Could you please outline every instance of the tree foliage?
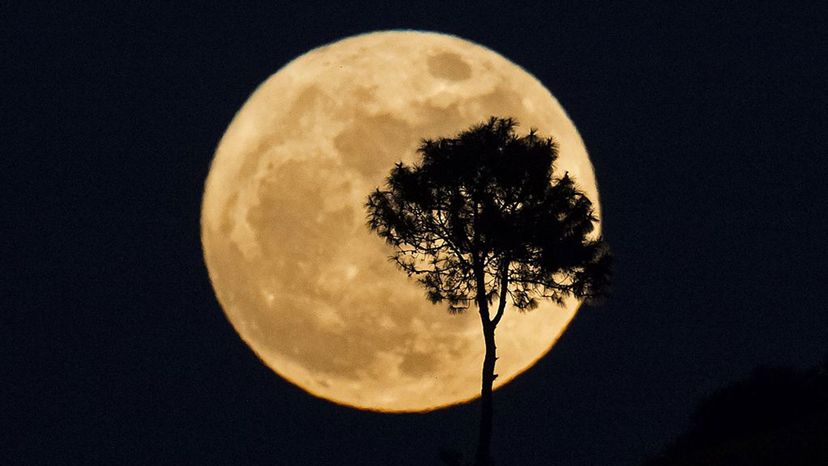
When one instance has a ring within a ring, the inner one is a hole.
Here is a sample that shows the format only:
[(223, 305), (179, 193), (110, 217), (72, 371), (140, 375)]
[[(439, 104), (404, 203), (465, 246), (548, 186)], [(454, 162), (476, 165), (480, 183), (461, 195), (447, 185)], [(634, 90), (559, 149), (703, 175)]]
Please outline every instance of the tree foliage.
[(593, 301), (605, 295), (609, 281), (611, 256), (605, 240), (591, 236), (597, 221), (593, 205), (568, 174), (555, 176), (554, 167), (558, 154), (556, 142), (540, 136), (534, 128), (522, 137), (514, 133), (517, 123), (514, 119), (493, 117), (460, 133), (455, 137), (423, 140), (418, 150), (422, 160), (412, 165), (397, 163), (389, 175), (385, 186), (372, 192), (367, 200), (368, 226), (394, 247), (393, 261), (410, 276), (415, 277), (426, 289), (428, 298), (435, 303), (447, 301), (452, 312), (464, 311), (473, 302), (499, 300), (498, 313), (492, 321), (495, 325), (500, 318), (507, 295), (517, 309), (532, 309), (543, 297), (561, 304), (567, 295)]

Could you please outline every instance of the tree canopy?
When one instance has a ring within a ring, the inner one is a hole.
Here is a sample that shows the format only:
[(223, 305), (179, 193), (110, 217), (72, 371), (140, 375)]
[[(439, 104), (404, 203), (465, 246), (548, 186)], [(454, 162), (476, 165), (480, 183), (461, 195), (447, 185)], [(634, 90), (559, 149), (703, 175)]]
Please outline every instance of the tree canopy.
[(562, 304), (565, 297), (570, 296), (593, 301), (605, 296), (609, 282), (611, 256), (605, 240), (591, 236), (598, 221), (593, 205), (568, 174), (556, 177), (554, 169), (559, 150), (552, 138), (539, 136), (534, 128), (521, 137), (514, 132), (518, 122), (511, 118), (491, 117), (488, 121), (475, 125), (454, 137), (422, 140), (418, 150), (422, 160), (412, 165), (397, 163), (391, 172), (383, 189), (378, 188), (367, 198), (368, 226), (395, 248), (393, 259), (401, 269), (418, 280), (426, 289), (428, 298), (435, 303), (447, 301), (452, 312), (464, 311), (474, 300), (490, 303), (496, 298), (502, 303), (492, 321), (496, 325), (501, 316), (507, 295), (517, 309), (532, 309), (542, 297)]

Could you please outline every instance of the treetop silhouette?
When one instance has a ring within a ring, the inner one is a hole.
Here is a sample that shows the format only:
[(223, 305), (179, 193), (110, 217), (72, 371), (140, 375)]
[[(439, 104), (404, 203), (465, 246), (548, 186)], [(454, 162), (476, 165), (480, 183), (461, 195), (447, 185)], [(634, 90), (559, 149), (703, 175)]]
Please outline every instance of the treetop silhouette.
[(463, 311), (479, 294), (476, 271), (484, 278), (486, 302), (508, 295), (517, 309), (531, 309), (537, 305), (537, 298), (549, 298), (559, 303), (568, 295), (593, 301), (604, 296), (608, 282), (608, 249), (604, 240), (588, 238), (597, 221), (591, 201), (579, 191), (570, 175), (552, 178), (558, 148), (551, 138), (541, 138), (534, 129), (522, 138), (514, 134), (515, 119), (492, 117), (489, 121), (475, 126), (456, 137), (422, 141), (419, 150), (423, 161), (415, 165), (396, 164), (387, 180), (386, 190), (377, 189), (368, 199), (369, 226), (395, 248), (394, 261), (407, 273), (418, 278), (433, 303), (447, 301), (452, 311)]
[[(448, 302), (449, 312), (464, 312), (474, 302), (481, 317), (486, 352), (483, 366), (481, 428), (477, 460), (479, 464), (490, 464), (489, 447), (491, 432), (491, 396), (496, 356), (494, 332), (503, 315), (508, 298), (516, 309), (523, 310), (535, 308), (540, 299), (549, 299), (561, 305), (569, 295), (592, 302), (606, 296), (610, 277), (611, 255), (605, 240), (591, 236), (598, 221), (592, 203), (569, 175), (555, 176), (554, 165), (558, 155), (557, 146), (552, 138), (539, 136), (534, 128), (522, 137), (514, 133), (518, 122), (511, 118), (492, 117), (487, 121), (473, 126), (454, 137), (422, 140), (418, 150), (422, 160), (412, 165), (397, 163), (391, 171), (383, 189), (377, 188), (367, 199), (368, 226), (394, 248), (392, 259), (401, 269), (422, 283), (432, 303)], [(488, 308), (496, 301), (493, 316)]]

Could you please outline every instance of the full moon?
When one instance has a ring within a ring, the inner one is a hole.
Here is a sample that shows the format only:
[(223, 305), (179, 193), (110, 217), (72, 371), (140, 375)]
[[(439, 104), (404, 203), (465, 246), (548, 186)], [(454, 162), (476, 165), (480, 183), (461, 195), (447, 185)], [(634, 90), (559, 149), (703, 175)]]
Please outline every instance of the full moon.
[[(516, 117), (519, 135), (537, 127), (541, 135), (554, 137), (560, 148), (555, 174), (569, 173), (597, 207), (598, 194), (592, 167), (580, 135), (556, 99), (535, 77), (492, 50), (451, 35), (411, 31), (385, 31), (350, 37), (310, 51), (287, 64), (258, 87), (234, 117), (219, 144), (206, 181), (201, 220), (201, 233), (206, 265), (219, 302), (236, 331), (266, 365), (287, 380), (318, 397), (355, 408), (389, 412), (428, 411), (479, 397), (484, 344), (479, 316), (474, 308), (460, 315), (449, 314), (446, 306), (429, 304), (423, 289), (388, 261), (392, 249), (367, 229), (364, 204), (370, 191), (381, 185), (396, 161), (413, 162), (421, 138), (451, 137), (491, 116)], [(508, 308), (497, 330), (498, 357), (495, 388), (509, 382), (547, 353), (573, 317), (580, 303), (572, 298), (561, 307), (549, 302), (527, 313)]]

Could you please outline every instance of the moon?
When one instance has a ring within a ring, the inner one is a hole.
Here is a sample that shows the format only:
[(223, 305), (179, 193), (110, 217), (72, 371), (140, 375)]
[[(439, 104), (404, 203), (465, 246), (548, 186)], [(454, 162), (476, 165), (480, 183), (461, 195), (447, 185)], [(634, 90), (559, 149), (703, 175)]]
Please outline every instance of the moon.
[[(238, 111), (219, 143), (205, 185), (201, 217), (202, 245), (210, 279), (223, 310), (239, 335), (269, 368), (310, 394), (347, 406), (383, 412), (422, 412), (468, 401), (478, 396), (484, 347), (479, 317), (474, 311), (452, 316), (445, 306), (429, 304), (423, 289), (388, 261), (392, 249), (367, 229), (364, 203), (371, 190), (381, 185), (396, 161), (413, 162), (420, 139), (451, 136), (494, 115), (516, 117), (521, 135), (533, 127), (559, 142), (558, 174), (568, 171), (597, 207), (598, 195), (593, 169), (580, 135), (559, 103), (535, 77), (492, 50), (451, 35), (413, 31), (384, 31), (350, 37), (309, 51), (289, 63), (261, 84)], [(580, 303), (572, 298), (563, 306), (547, 303), (528, 313), (508, 308), (497, 330), (498, 354), (496, 388), (508, 383), (547, 353), (576, 313)]]

